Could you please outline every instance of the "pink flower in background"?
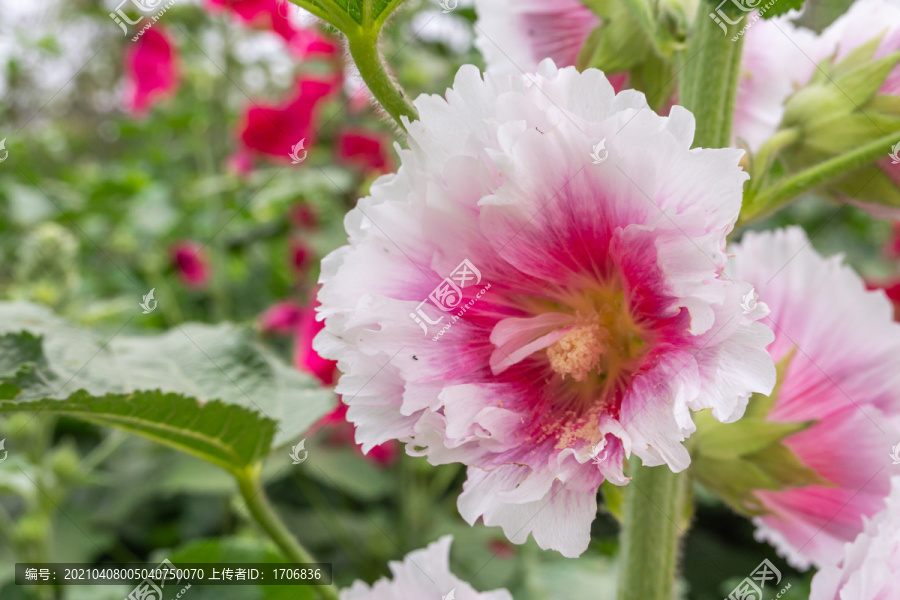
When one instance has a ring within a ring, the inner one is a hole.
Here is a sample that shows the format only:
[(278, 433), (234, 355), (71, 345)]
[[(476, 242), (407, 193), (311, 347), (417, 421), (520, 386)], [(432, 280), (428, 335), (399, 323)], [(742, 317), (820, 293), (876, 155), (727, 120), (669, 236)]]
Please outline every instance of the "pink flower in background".
[(321, 357), (312, 347), (312, 339), (323, 329), (323, 324), (316, 320), (315, 307), (304, 307), (288, 302), (283, 302), (270, 307), (260, 318), (262, 331), (270, 331), (276, 333), (294, 335), (294, 363), (297, 368), (316, 377), (324, 385), (332, 385), (335, 377), (336, 363)]
[(293, 239), (289, 244), (289, 253), (290, 265), (294, 271), (300, 274), (305, 273), (311, 265), (315, 257), (315, 252), (305, 243), (298, 239)]
[(312, 56), (333, 57), (338, 54), (337, 44), (331, 37), (315, 29), (298, 27), (290, 21), (289, 12), (293, 6), (288, 0), (207, 0), (208, 5), (214, 9), (228, 9), (248, 26), (271, 30), (285, 40), (296, 56), (303, 59)]
[(158, 25), (145, 31), (137, 41), (126, 48), (124, 70), (126, 81), (126, 106), (129, 111), (138, 114), (143, 114), (154, 104), (161, 99), (173, 95), (178, 85), (178, 51), (170, 35)]
[(172, 263), (181, 281), (186, 285), (193, 288), (202, 288), (208, 283), (211, 275), (211, 270), (208, 259), (202, 245), (193, 241), (183, 241), (174, 245), (171, 251)]
[(449, 557), (452, 536), (445, 536), (423, 549), (412, 552), (401, 562), (391, 562), (389, 566), (392, 574), (392, 579), (383, 578), (370, 585), (358, 580), (350, 588), (340, 591), (340, 600), (421, 600), (435, 598), (449, 597), (452, 590), (454, 600), (512, 600), (511, 594), (504, 589), (480, 593), (450, 572)]
[(895, 600), (898, 596), (897, 584), (900, 579), (900, 476), (892, 480), (891, 492), (882, 510), (865, 524), (864, 531), (851, 543), (845, 545), (840, 566), (825, 567), (812, 578), (810, 600)]
[(785, 438), (784, 443), (802, 463), (833, 484), (775, 491), (759, 490), (756, 495), (771, 514), (755, 518), (758, 538), (770, 541), (796, 567), (837, 565), (845, 546), (862, 530), (864, 518), (879, 512), (889, 489), (889, 450), (900, 438), (900, 324), (894, 323), (891, 304), (881, 292), (867, 292), (860, 277), (836, 257), (826, 259), (817, 254), (799, 227), (773, 232), (746, 234), (741, 244), (734, 246), (733, 277), (751, 282), (772, 313), (762, 321), (772, 326), (776, 339), (768, 348), (776, 363), (794, 351), (767, 419), (774, 422), (816, 421), (810, 428)]
[[(633, 451), (648, 464), (683, 470), (691, 458), (681, 442), (695, 430), (689, 411), (707, 409), (722, 422), (739, 419), (752, 392), (769, 393), (775, 381), (774, 364), (765, 349), (773, 334), (741, 311), (740, 301), (751, 287), (719, 277), (726, 263), (724, 240), (738, 216), (746, 174), (738, 167), (739, 150), (692, 149), (694, 118), (679, 106), (665, 119), (650, 111), (642, 95), (631, 90), (617, 94), (600, 71), (557, 70), (548, 59), (535, 77), (482, 75), (472, 66), (462, 67), (446, 97), (422, 96), (415, 102), (422, 119), (409, 124), (409, 150), (401, 150), (398, 173), (381, 177), (345, 220), (351, 243), (323, 259), (319, 298), (325, 326), (313, 346), (343, 370), (338, 386), (364, 449), (395, 439), (407, 443), (406, 453), (426, 456), (434, 464), (460, 462), (470, 466), (458, 509), (467, 521), (501, 527), (512, 542), (523, 543), (531, 533), (539, 545), (575, 557), (587, 548), (600, 482), (626, 483), (621, 461)], [(594, 165), (590, 149), (605, 138), (608, 157)], [(595, 447), (603, 448), (602, 460), (591, 459)]]
[(476, 24), (476, 45), (485, 58), (489, 72), (520, 73), (520, 71), (533, 72), (542, 60), (549, 57), (560, 67), (572, 66), (576, 64), (580, 50), (592, 30), (600, 24), (600, 19), (588, 8), (577, 0), (476, 0), (475, 6), (478, 17)]
[(290, 221), (295, 227), (306, 228), (316, 228), (318, 225), (318, 218), (316, 210), (313, 206), (304, 203), (292, 206), (289, 213)]
[(787, 17), (777, 17), (772, 19), (760, 19), (746, 32), (733, 120), (733, 136), (735, 145), (745, 144), (754, 152), (775, 133), (785, 112), (784, 102), (801, 84), (809, 79), (815, 69), (815, 63), (809, 57), (815, 42), (815, 33), (807, 29), (794, 26)]
[(295, 95), (283, 103), (272, 106), (253, 105), (247, 111), (240, 130), (240, 138), (246, 148), (260, 154), (290, 162), (290, 156), (296, 144), (304, 140), (303, 148), (308, 151), (314, 144), (317, 136), (318, 116), (322, 103), (337, 90), (337, 82), (334, 78), (322, 79), (308, 77), (298, 81)]
[(378, 172), (383, 173), (389, 171), (393, 168), (393, 162), (390, 153), (390, 141), (384, 134), (359, 129), (342, 131), (338, 134), (336, 142), (336, 151), (338, 159), (342, 162), (359, 168), (365, 173)]

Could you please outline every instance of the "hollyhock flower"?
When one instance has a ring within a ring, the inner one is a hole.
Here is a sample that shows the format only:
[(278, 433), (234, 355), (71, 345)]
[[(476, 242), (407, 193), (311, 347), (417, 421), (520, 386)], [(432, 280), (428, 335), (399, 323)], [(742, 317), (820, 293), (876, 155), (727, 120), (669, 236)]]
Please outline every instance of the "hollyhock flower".
[(489, 72), (517, 73), (521, 71), (534, 72), (542, 60), (549, 57), (560, 67), (572, 66), (576, 64), (580, 50), (590, 34), (600, 23), (600, 19), (588, 8), (577, 0), (476, 0), (475, 5), (478, 18), (476, 25), (476, 45), (485, 58)]
[(774, 134), (784, 115), (784, 103), (788, 96), (794, 92), (801, 82), (808, 81), (816, 64), (808, 58), (815, 41), (815, 33), (805, 28), (794, 26), (787, 17), (777, 17), (770, 19), (760, 19), (746, 32), (733, 119), (733, 137), (737, 146), (745, 145), (755, 152)]
[(156, 101), (173, 94), (178, 85), (178, 51), (170, 35), (158, 25), (146, 30), (137, 41), (126, 49), (124, 70), (126, 79), (126, 106), (129, 111), (136, 114), (144, 114)]
[[(802, 229), (795, 227), (775, 232), (749, 233), (732, 249), (735, 256), (731, 276), (751, 283), (772, 312), (763, 322), (772, 326), (776, 336), (768, 351), (776, 362), (788, 361), (765, 420), (775, 423), (813, 423), (781, 441), (805, 467), (812, 469), (827, 484), (777, 490), (757, 490), (755, 494), (767, 513), (754, 519), (758, 538), (770, 541), (795, 567), (834, 565), (841, 559), (843, 544), (852, 541), (862, 529), (864, 518), (878, 513), (889, 490), (889, 448), (898, 435), (895, 428), (900, 422), (900, 324), (894, 323), (891, 304), (881, 292), (867, 291), (861, 278), (835, 256), (827, 260), (816, 253)], [(847, 441), (852, 440), (852, 452), (847, 451)]]
[[(259, 318), (262, 331), (294, 336), (294, 361), (297, 368), (316, 377), (324, 385), (332, 385), (335, 377), (336, 363), (322, 358), (312, 349), (312, 339), (322, 328), (322, 324), (316, 320), (314, 308), (306, 308), (291, 302), (282, 302), (272, 306)], [(354, 443), (353, 428), (346, 418), (347, 406), (338, 399), (338, 406), (311, 427), (307, 435), (312, 435), (323, 429), (327, 429), (329, 433), (329, 441), (338, 445), (351, 445), (370, 461), (380, 466), (387, 466), (396, 462), (399, 452), (396, 442), (391, 441), (374, 447), (364, 454), (360, 448)]]
[(358, 580), (351, 587), (340, 592), (340, 600), (384, 600), (437, 598), (448, 596), (453, 591), (455, 600), (512, 600), (511, 594), (504, 589), (480, 593), (469, 585), (452, 574), (449, 568), (449, 553), (453, 536), (445, 536), (423, 549), (412, 552), (401, 562), (393, 562), (389, 564), (392, 574), (392, 579), (382, 578), (370, 586)]
[(181, 280), (186, 285), (193, 288), (203, 288), (208, 282), (211, 275), (211, 270), (208, 259), (202, 245), (192, 241), (184, 241), (176, 244), (171, 251), (173, 265)]
[(247, 149), (290, 162), (293, 149), (297, 143), (304, 141), (303, 149), (307, 150), (315, 143), (318, 116), (322, 102), (334, 93), (337, 83), (333, 78), (325, 80), (308, 77), (298, 81), (296, 94), (285, 102), (274, 106), (251, 106), (247, 112), (241, 127), (240, 138)]
[(228, 9), (246, 25), (259, 28), (269, 29), (284, 39), (295, 54), (300, 58), (314, 56), (333, 57), (338, 54), (338, 47), (331, 37), (315, 29), (298, 28), (291, 21), (285, 6), (289, 0), (207, 0), (210, 7), (214, 9)]
[(308, 269), (312, 262), (314, 257), (314, 251), (307, 245), (300, 240), (295, 239), (290, 242), (289, 247), (289, 251), (290, 265), (295, 272), (299, 273), (303, 273)]
[(313, 206), (304, 203), (293, 206), (289, 211), (290, 221), (295, 227), (308, 228), (316, 228), (318, 224), (317, 212)]
[(323, 324), (316, 319), (315, 309), (311, 307), (304, 307), (288, 302), (272, 305), (260, 318), (262, 330), (283, 334), (289, 334), (294, 336), (294, 364), (298, 369), (314, 376), (321, 381), (323, 385), (332, 385), (335, 378), (336, 363), (321, 357), (312, 347), (312, 340), (323, 328)]
[(892, 482), (891, 493), (887, 499), (885, 508), (865, 524), (864, 531), (851, 543), (846, 545), (840, 566), (827, 567), (816, 574), (812, 580), (810, 600), (891, 600), (898, 597), (897, 584), (900, 579), (900, 477), (895, 477)]
[[(415, 101), (422, 119), (409, 124), (409, 150), (401, 150), (399, 172), (380, 178), (345, 220), (351, 243), (323, 259), (319, 298), (326, 327), (313, 344), (322, 356), (338, 360), (343, 375), (338, 384), (364, 449), (394, 438), (407, 443), (407, 453), (426, 456), (434, 464), (461, 462), (470, 467), (458, 508), (466, 520), (501, 526), (511, 541), (522, 544), (531, 532), (539, 545), (576, 557), (587, 547), (601, 481), (625, 484), (621, 461), (633, 451), (647, 463), (683, 470), (691, 459), (681, 442), (695, 429), (689, 411), (712, 408), (716, 419), (739, 419), (751, 392), (770, 392), (776, 374), (766, 350), (772, 332), (741, 312), (740, 299), (750, 288), (718, 276), (725, 264), (724, 239), (738, 217), (745, 174), (739, 167), (740, 150), (692, 149), (694, 118), (679, 106), (665, 119), (650, 111), (642, 94), (630, 90), (617, 95), (602, 72), (558, 69), (548, 59), (534, 76), (480, 75), (475, 67), (463, 66), (446, 98), (424, 96)], [(598, 165), (590, 152), (605, 138), (606, 149)]]
[(344, 130), (338, 134), (336, 142), (336, 153), (339, 161), (359, 168), (365, 172), (388, 172), (392, 167), (392, 161), (389, 152), (389, 142), (385, 136), (378, 133), (364, 130)]

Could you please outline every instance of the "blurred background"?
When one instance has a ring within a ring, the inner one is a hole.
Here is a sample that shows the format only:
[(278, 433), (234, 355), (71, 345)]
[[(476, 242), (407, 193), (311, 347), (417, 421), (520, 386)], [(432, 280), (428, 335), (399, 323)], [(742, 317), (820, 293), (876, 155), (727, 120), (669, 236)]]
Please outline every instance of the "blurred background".
[[(0, 0), (0, 300), (24, 300), (44, 305), (71, 322), (103, 332), (158, 333), (185, 322), (252, 324), (266, 344), (291, 364), (330, 385), (335, 367), (313, 354), (315, 284), (322, 256), (346, 242), (342, 219), (375, 178), (396, 168), (396, 131), (378, 113), (346, 58), (340, 39), (289, 4), (222, 0), (175, 0), (152, 27), (136, 38), (143, 25), (115, 22), (116, 0)], [(275, 552), (240, 511), (231, 478), (214, 466), (142, 440), (70, 420), (0, 416), (0, 440), (16, 435), (22, 451), (0, 464), (0, 599), (121, 600), (129, 590), (112, 587), (19, 588), (10, 583), (16, 561), (115, 562), (222, 559), (266, 561)], [(458, 465), (433, 467), (388, 443), (363, 457), (335, 397), (334, 410), (309, 431), (306, 447), (319, 469), (284, 469), (289, 453), (277, 451), (267, 464), (267, 491), (291, 528), (322, 561), (332, 562), (337, 585), (388, 575), (388, 563), (449, 533), (455, 534), (452, 571), (481, 590), (508, 587), (518, 600), (613, 598), (617, 524), (605, 511), (595, 522), (591, 549), (578, 560), (507, 542), (499, 529), (465, 525), (454, 506), (465, 474)], [(407, 92), (443, 94), (461, 63), (484, 64), (472, 43), (475, 12), (464, 0), (448, 14), (435, 1), (414, 0), (391, 20), (383, 41), (383, 53)], [(702, 491), (696, 498), (696, 523), (684, 547), (685, 598), (719, 600), (765, 558), (774, 561), (792, 586), (787, 598), (807, 598), (809, 576), (792, 570), (767, 546), (753, 541), (751, 524)], [(804, 225), (823, 254), (845, 251), (850, 263), (875, 285), (891, 288), (900, 271), (892, 226), (854, 209), (807, 197), (760, 227), (791, 223)], [(308, 588), (192, 588), (189, 598), (308, 598)], [(808, 1), (803, 21), (817, 30), (831, 22), (850, 2)], [(152, 288), (159, 309), (143, 315), (138, 306)]]

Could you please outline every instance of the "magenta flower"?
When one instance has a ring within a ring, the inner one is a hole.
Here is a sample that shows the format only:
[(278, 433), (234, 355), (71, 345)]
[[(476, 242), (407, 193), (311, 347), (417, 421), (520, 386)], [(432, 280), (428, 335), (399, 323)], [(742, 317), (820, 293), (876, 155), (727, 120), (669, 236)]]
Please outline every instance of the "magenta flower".
[(241, 128), (240, 137), (246, 149), (283, 161), (292, 162), (291, 154), (298, 143), (304, 142), (298, 149), (299, 156), (313, 146), (317, 137), (318, 117), (322, 103), (336, 91), (338, 82), (334, 79), (320, 79), (308, 77), (298, 81), (295, 95), (280, 104), (272, 106), (262, 106), (255, 104), (248, 109)]
[(358, 580), (349, 588), (341, 591), (339, 600), (378, 600), (446, 598), (457, 600), (512, 600), (511, 594), (504, 589), (480, 593), (450, 572), (449, 557), (452, 536), (445, 536), (423, 549), (412, 552), (401, 562), (390, 562), (390, 567), (393, 579), (382, 578), (370, 586)]
[(339, 132), (336, 141), (336, 150), (337, 158), (343, 163), (357, 167), (366, 173), (383, 173), (389, 171), (393, 165), (390, 149), (390, 145), (387, 137), (379, 133), (360, 129), (350, 129)]
[(892, 600), (898, 597), (897, 584), (900, 579), (900, 477), (895, 477), (892, 481), (891, 491), (883, 510), (865, 524), (864, 531), (851, 543), (845, 546), (840, 566), (826, 567), (814, 576), (811, 587), (810, 600)]
[(186, 285), (193, 288), (202, 288), (207, 284), (211, 275), (211, 270), (208, 259), (202, 245), (192, 241), (183, 241), (175, 245), (171, 251), (172, 263), (182, 282)]
[(481, 75), (473, 66), (462, 67), (446, 97), (424, 96), (415, 101), (422, 119), (409, 124), (409, 150), (401, 150), (399, 172), (379, 178), (345, 221), (351, 242), (323, 260), (319, 309), (326, 326), (313, 345), (324, 357), (336, 359), (344, 374), (337, 385), (364, 449), (395, 438), (407, 443), (407, 453), (426, 456), (434, 464), (461, 462), (470, 467), (458, 508), (466, 520), (501, 526), (511, 541), (521, 544), (531, 532), (539, 545), (575, 557), (588, 546), (598, 487), (605, 478), (623, 485), (622, 459), (633, 451), (649, 464), (684, 470), (691, 458), (681, 442), (695, 429), (689, 411), (710, 408), (717, 420), (739, 419), (752, 392), (770, 392), (775, 380), (774, 365), (765, 349), (773, 334), (741, 312), (740, 300), (751, 288), (719, 276), (726, 263), (724, 240), (738, 216), (745, 173), (738, 167), (739, 150), (692, 149), (694, 118), (679, 106), (665, 119), (652, 112), (641, 94), (629, 90), (618, 94), (599, 70), (557, 69), (548, 59), (534, 77)]
[(600, 19), (587, 7), (577, 0), (476, 0), (475, 6), (478, 17), (476, 25), (476, 45), (485, 58), (489, 71), (512, 73), (535, 71), (542, 60), (550, 57), (560, 67), (572, 66), (576, 64), (580, 50), (593, 29), (600, 24)]
[(178, 85), (178, 68), (177, 64), (178, 52), (170, 36), (158, 25), (144, 31), (140, 38), (126, 50), (124, 69), (126, 80), (126, 106), (129, 111), (139, 115), (147, 112), (152, 105), (161, 99), (173, 94)]
[[(895, 427), (900, 423), (900, 325), (894, 323), (892, 305), (882, 293), (867, 291), (861, 278), (837, 257), (826, 259), (817, 254), (801, 229), (795, 227), (777, 232), (748, 233), (735, 248), (733, 276), (752, 283), (772, 312), (763, 322), (772, 326), (776, 339), (768, 348), (775, 361), (789, 360), (767, 421), (787, 423), (815, 421), (809, 428), (784, 439), (784, 445), (807, 467), (812, 469), (828, 484), (773, 491), (760, 489), (755, 494), (769, 514), (755, 518), (758, 538), (770, 541), (792, 564), (800, 568), (838, 564), (845, 543), (851, 542), (862, 529), (864, 520), (880, 510), (890, 487), (889, 450), (900, 438)], [(852, 452), (846, 449), (852, 439)]]

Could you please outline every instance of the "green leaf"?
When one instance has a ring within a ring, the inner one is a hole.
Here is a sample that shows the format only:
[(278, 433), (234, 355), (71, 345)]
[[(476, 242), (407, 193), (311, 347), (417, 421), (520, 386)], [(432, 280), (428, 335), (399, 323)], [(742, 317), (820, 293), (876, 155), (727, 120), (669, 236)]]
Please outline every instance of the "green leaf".
[(699, 428), (694, 440), (696, 452), (706, 456), (722, 458), (743, 456), (757, 452), (791, 435), (808, 428), (814, 422), (771, 422), (758, 419), (750, 419), (746, 417), (734, 423)]
[(274, 433), (275, 423), (247, 409), (217, 401), (202, 404), (195, 399), (175, 394), (156, 391), (142, 391), (129, 394), (110, 394), (98, 397), (79, 390), (64, 400), (49, 399), (26, 401), (0, 400), (0, 413), (29, 411), (39, 413), (64, 415), (101, 425), (118, 428), (150, 439), (201, 458), (230, 470), (251, 465), (268, 453)]
[[(279, 448), (299, 439), (318, 419), (334, 408), (335, 398), (331, 389), (323, 389), (317, 380), (284, 363), (261, 345), (251, 329), (230, 325), (183, 324), (159, 336), (136, 336), (113, 332), (106, 335), (75, 326), (42, 307), (33, 304), (0, 302), (0, 334), (26, 331), (43, 336), (43, 359), (35, 357), (35, 338), (18, 338), (10, 342), (17, 350), (0, 345), (0, 394), (5, 380), (21, 388), (16, 400), (64, 399), (80, 388), (92, 395), (129, 394), (137, 390), (159, 390), (194, 398), (201, 402), (218, 400), (257, 412), (278, 422), (274, 443)], [(14, 378), (9, 374), (17, 362), (20, 366)]]
[(628, 493), (625, 486), (618, 486), (613, 484), (608, 481), (604, 481), (601, 485), (601, 489), (605, 500), (605, 509), (622, 524), (624, 517), (624, 510), (625, 494)]
[(805, 0), (778, 0), (762, 14), (763, 18), (767, 19), (786, 14), (792, 10), (800, 10), (803, 6)]

